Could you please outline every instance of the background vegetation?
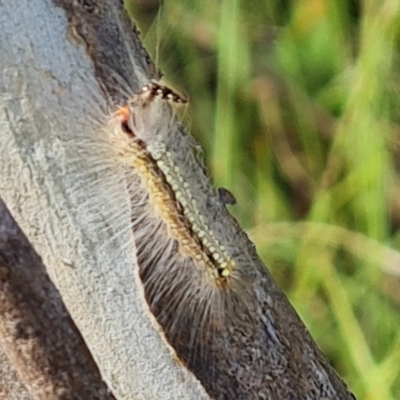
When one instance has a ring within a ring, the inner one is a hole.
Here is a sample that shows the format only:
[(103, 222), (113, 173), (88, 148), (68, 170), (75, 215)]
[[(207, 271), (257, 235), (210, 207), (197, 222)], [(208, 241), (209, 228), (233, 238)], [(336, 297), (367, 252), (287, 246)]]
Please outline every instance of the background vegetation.
[(394, 400), (400, 398), (400, 279), (400, 162), (400, 72), (399, 54), (400, 0), (272, 0), (256, 1), (224, 0), (165, 0), (162, 4), (153, 0), (129, 0), (129, 5), (144, 35), (147, 46), (164, 72), (169, 84), (191, 99), (186, 120), (192, 132), (203, 145), (206, 162), (216, 185), (229, 188), (239, 201), (231, 210), (250, 234), (265, 262), (334, 366), (346, 380), (359, 399)]

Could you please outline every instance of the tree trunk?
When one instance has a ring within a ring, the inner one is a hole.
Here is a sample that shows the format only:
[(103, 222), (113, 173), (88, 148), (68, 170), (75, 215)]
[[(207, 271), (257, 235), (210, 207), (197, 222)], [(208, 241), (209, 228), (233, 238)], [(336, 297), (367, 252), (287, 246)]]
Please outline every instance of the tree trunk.
[[(165, 278), (156, 294), (141, 282), (149, 278), (138, 265), (140, 245), (129, 225), (133, 216), (124, 174), (110, 160), (103, 159), (99, 126), (112, 105), (124, 103), (125, 98), (159, 75), (140, 42), (137, 32), (124, 12), (122, 1), (20, 0), (18, 9), (9, 2), (0, 2), (0, 71), (0, 195), (29, 241), (29, 245), (4, 208), (0, 214), (0, 343), (11, 364), (11, 369), (0, 351), (0, 381), (2, 398), (80, 398), (67, 393), (85, 393), (86, 398), (150, 399), (263, 398), (352, 399), (351, 395), (323, 356), (255, 253), (252, 245), (223, 207), (219, 205), (200, 167), (191, 164), (192, 182), (200, 182), (206, 186), (192, 185), (200, 203), (204, 191), (212, 204), (203, 207), (209, 218), (221, 222), (220, 229), (229, 233), (230, 247), (236, 249), (237, 282), (224, 293), (223, 326), (217, 320), (199, 327), (194, 343), (184, 329), (199, 321), (198, 308), (185, 307), (183, 315), (175, 315), (171, 306), (166, 313), (162, 306), (174, 301), (162, 286), (172, 281), (174, 270), (162, 269)], [(192, 143), (182, 133), (170, 110), (149, 108), (143, 110), (143, 122), (149, 129), (155, 124), (169, 127), (175, 142), (180, 142), (187, 153)], [(47, 277), (30, 244), (40, 256), (62, 299)], [(106, 390), (91, 355), (110, 391)], [(14, 368), (22, 381), (15, 380)], [(166, 296), (159, 302), (160, 292)], [(74, 322), (68, 316), (62, 300)]]

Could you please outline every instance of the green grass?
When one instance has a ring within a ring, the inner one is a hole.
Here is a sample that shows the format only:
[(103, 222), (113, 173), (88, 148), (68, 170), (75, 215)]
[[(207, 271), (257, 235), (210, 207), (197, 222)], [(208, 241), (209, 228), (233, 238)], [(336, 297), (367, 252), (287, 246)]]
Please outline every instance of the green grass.
[(215, 184), (229, 188), (239, 201), (232, 210), (255, 242), (260, 254), (329, 359), (361, 400), (396, 400), (400, 392), (400, 184), (399, 170), (400, 74), (399, 52), (400, 4), (399, 0), (323, 0), (246, 2), (238, 0), (165, 0), (160, 10), (157, 2), (140, 2), (132, 0), (135, 18), (144, 32), (147, 45), (172, 86), (190, 97), (188, 124), (204, 148), (206, 161)]

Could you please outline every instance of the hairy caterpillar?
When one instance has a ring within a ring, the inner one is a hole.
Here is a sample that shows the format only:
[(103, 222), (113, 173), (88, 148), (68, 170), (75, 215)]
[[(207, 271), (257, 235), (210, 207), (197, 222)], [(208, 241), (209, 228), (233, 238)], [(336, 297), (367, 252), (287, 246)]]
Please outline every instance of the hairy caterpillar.
[(140, 177), (142, 184), (148, 192), (150, 201), (155, 211), (166, 224), (171, 237), (177, 240), (181, 254), (190, 257), (209, 277), (210, 281), (221, 287), (226, 286), (234, 268), (235, 264), (224, 247), (207, 225), (203, 216), (200, 212), (197, 203), (191, 192), (189, 184), (184, 178), (179, 167), (174, 160), (174, 156), (163, 135), (169, 132), (160, 130), (154, 138), (146, 131), (140, 130), (137, 126), (137, 117), (131, 110), (146, 107), (154, 98), (167, 99), (177, 103), (187, 102), (167, 88), (154, 84), (149, 84), (142, 89), (141, 94), (132, 98), (128, 105), (118, 110), (115, 115), (120, 120), (121, 126), (128, 139), (128, 146), (121, 150), (121, 156), (125, 158), (127, 165), (134, 167)]
[[(112, 128), (112, 142), (118, 153), (120, 159), (127, 167), (131, 167), (139, 179), (141, 185), (145, 190), (149, 206), (145, 212), (140, 211), (141, 217), (132, 217), (133, 224), (141, 224), (146, 211), (155, 216), (156, 222), (163, 223), (164, 239), (173, 241), (173, 247), (177, 247), (182, 262), (187, 270), (191, 270), (192, 278), (196, 276), (203, 291), (205, 287), (217, 294), (219, 289), (228, 289), (234, 276), (235, 262), (226, 247), (230, 243), (224, 243), (224, 237), (211, 226), (219, 222), (214, 219), (208, 220), (205, 208), (207, 202), (217, 203), (221, 209), (226, 202), (206, 187), (207, 177), (204, 182), (193, 182), (189, 172), (199, 163), (192, 151), (193, 146), (184, 131), (180, 130), (181, 140), (176, 140), (169, 124), (163, 125), (155, 115), (161, 114), (170, 108), (166, 100), (183, 105), (187, 101), (168, 88), (151, 82), (142, 88), (140, 93), (131, 97), (127, 105), (118, 109), (108, 123)], [(146, 265), (151, 263), (154, 275), (154, 265), (147, 259), (142, 261), (142, 277), (146, 276)], [(191, 185), (201, 185), (194, 190), (204, 198), (193, 195)], [(177, 122), (172, 114), (170, 124)], [(136, 209), (133, 198), (132, 208), (135, 215)], [(150, 247), (153, 253), (157, 247)], [(141, 243), (139, 234), (137, 243)], [(178, 276), (183, 272), (177, 271)]]
[[(183, 104), (187, 101), (167, 88), (151, 82), (142, 88), (140, 93), (131, 97), (127, 104), (116, 111), (109, 120), (108, 127), (112, 147), (130, 175), (128, 182), (132, 208), (132, 227), (138, 252), (141, 279), (144, 283), (147, 301), (160, 324), (165, 330), (167, 338), (173, 343), (178, 341), (184, 348), (182, 358), (186, 363), (200, 365), (199, 358), (209, 357), (209, 351), (204, 349), (207, 340), (226, 325), (226, 316), (232, 312), (232, 293), (240, 293), (241, 302), (246, 298), (246, 282), (235, 269), (236, 248), (232, 246), (237, 234), (224, 227), (222, 216), (229, 216), (224, 205), (233, 203), (232, 197), (223, 190), (218, 193), (212, 189), (205, 174), (196, 179), (193, 171), (203, 170), (194, 152), (195, 145), (178, 123), (178, 133), (173, 126), (177, 121), (169, 103)], [(214, 367), (210, 362), (208, 368)]]

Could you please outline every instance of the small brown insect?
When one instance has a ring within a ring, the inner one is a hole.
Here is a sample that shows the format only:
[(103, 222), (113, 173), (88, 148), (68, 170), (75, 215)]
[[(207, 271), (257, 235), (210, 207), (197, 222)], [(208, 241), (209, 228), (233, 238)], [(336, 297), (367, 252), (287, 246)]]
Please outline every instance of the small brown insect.
[(222, 188), (218, 188), (218, 192), (220, 200), (224, 203), (224, 205), (228, 204), (230, 205), (234, 205), (238, 202), (237, 201), (235, 197), (228, 189), (221, 187)]

